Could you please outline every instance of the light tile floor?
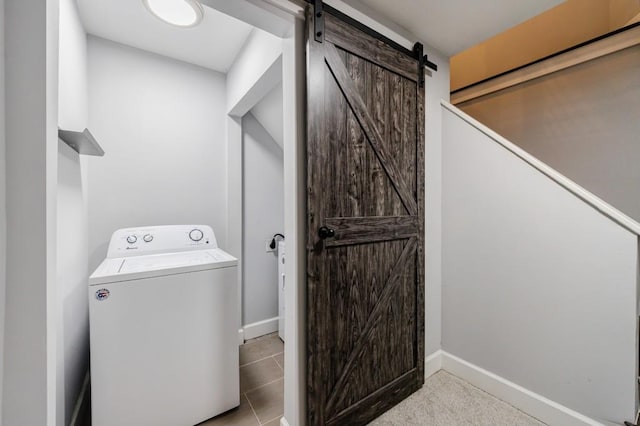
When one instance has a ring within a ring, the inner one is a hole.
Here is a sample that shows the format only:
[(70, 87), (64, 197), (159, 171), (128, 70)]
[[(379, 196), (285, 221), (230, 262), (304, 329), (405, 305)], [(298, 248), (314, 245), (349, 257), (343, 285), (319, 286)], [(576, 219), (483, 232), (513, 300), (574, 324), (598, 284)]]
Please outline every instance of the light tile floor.
[(241, 401), (239, 407), (205, 422), (198, 426), (278, 426), (284, 410), (284, 346), (278, 335), (274, 333), (248, 341), (240, 347), (240, 383)]

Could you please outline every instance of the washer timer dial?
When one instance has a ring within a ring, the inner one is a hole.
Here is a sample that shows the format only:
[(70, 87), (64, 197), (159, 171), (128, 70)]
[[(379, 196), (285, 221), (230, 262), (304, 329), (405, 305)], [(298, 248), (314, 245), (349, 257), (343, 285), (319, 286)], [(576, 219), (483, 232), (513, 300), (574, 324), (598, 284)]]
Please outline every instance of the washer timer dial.
[(137, 242), (137, 237), (135, 235), (131, 235), (127, 237), (126, 240), (129, 244), (133, 244)]
[(202, 240), (204, 236), (203, 232), (199, 229), (198, 230), (197, 228), (190, 231), (189, 236), (190, 239), (195, 242), (198, 242)]

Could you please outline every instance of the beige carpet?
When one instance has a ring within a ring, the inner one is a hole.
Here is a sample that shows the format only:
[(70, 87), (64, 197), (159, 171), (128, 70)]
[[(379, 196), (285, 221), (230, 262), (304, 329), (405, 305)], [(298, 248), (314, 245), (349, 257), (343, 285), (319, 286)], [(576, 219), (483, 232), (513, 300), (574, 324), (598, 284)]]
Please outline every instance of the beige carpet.
[(370, 424), (377, 426), (388, 426), (395, 425), (464, 426), (474, 425), (485, 426), (539, 426), (543, 423), (457, 377), (443, 371), (439, 371), (428, 379), (420, 390)]

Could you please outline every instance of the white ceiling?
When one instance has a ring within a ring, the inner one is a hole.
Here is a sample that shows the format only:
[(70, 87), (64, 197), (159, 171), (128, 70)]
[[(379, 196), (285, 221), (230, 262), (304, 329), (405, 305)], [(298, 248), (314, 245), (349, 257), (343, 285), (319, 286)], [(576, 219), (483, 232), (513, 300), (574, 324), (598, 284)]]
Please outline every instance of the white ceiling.
[[(205, 5), (205, 16), (200, 25), (192, 28), (177, 28), (160, 21), (147, 11), (141, 0), (77, 0), (82, 20), (88, 33), (145, 50), (226, 73), (249, 34), (254, 27)], [(414, 36), (448, 56), (452, 56), (524, 21), (562, 2), (562, 0), (342, 0), (345, 4), (376, 19), (381, 18), (382, 23), (390, 22), (402, 28)]]
[(346, 3), (357, 9), (362, 5), (407, 30), (421, 40), (448, 56), (456, 54), (541, 13), (546, 10), (563, 2), (563, 0), (392, 0), (345, 0)]
[(226, 73), (249, 35), (253, 27), (243, 22), (204, 5), (204, 18), (198, 26), (191, 28), (178, 28), (162, 22), (147, 11), (141, 0), (77, 0), (82, 21), (88, 33), (124, 44), (183, 61)]

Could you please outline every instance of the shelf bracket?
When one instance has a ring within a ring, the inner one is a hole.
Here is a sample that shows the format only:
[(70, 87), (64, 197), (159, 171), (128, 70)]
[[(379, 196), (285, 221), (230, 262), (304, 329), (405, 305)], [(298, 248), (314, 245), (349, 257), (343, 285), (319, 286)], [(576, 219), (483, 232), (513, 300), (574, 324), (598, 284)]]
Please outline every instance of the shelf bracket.
[(58, 129), (58, 134), (59, 138), (79, 154), (83, 155), (100, 156), (104, 156), (105, 152), (98, 143), (89, 130), (85, 128), (82, 132)]

